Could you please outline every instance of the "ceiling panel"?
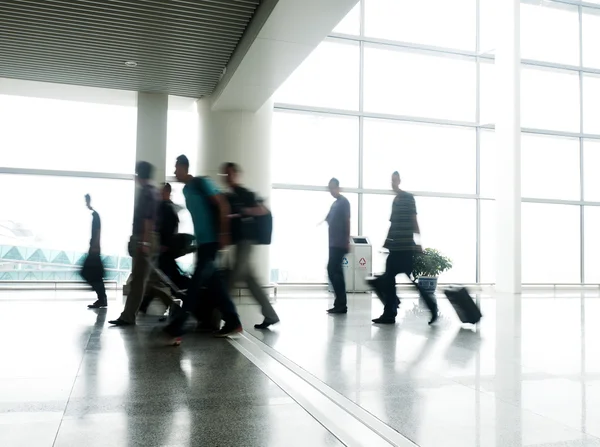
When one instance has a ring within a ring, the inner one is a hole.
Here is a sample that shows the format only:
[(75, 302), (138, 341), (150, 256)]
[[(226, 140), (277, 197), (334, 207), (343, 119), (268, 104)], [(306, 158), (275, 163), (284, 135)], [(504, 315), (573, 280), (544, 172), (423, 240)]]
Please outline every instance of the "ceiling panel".
[[(198, 98), (212, 93), (245, 30), (262, 0), (0, 0), (0, 77), (161, 93)], [(137, 67), (129, 67), (124, 64), (129, 61), (136, 62)]]

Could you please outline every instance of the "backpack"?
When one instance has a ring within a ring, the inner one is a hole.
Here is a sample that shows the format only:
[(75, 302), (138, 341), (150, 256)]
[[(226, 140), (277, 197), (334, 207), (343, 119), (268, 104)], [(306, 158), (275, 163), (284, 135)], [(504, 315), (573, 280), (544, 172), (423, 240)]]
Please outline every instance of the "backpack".
[(271, 211), (265, 206), (268, 212), (264, 215), (255, 217), (255, 232), (256, 230), (255, 240), (257, 245), (270, 245), (272, 240), (273, 224), (273, 217)]

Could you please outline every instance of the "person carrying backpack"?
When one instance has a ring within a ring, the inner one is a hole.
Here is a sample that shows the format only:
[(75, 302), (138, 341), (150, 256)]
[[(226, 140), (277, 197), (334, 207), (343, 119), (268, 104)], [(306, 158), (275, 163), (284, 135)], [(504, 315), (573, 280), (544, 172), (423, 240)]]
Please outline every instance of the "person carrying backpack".
[(251, 264), (252, 251), (257, 242), (261, 243), (258, 231), (258, 219), (271, 213), (262, 203), (258, 201), (254, 193), (241, 185), (239, 181), (240, 169), (237, 164), (229, 162), (224, 164), (221, 169), (225, 184), (229, 187), (230, 191), (227, 195), (232, 211), (231, 219), (232, 241), (235, 246), (235, 256), (231, 270), (228, 276), (228, 287), (230, 292), (234, 287), (237, 281), (243, 281), (247, 286), (255, 299), (260, 305), (264, 318), (263, 322), (254, 326), (257, 329), (266, 329), (280, 321), (264, 290), (257, 280)]
[[(227, 247), (230, 243), (229, 218), (230, 208), (226, 198), (220, 193), (211, 181), (204, 177), (195, 177), (189, 174), (189, 160), (184, 154), (176, 158), (175, 175), (177, 180), (185, 184), (183, 191), (187, 207), (192, 217), (197, 246), (196, 266), (187, 291), (186, 297), (183, 301), (183, 312), (179, 313), (170, 324), (163, 329), (165, 333), (173, 337), (180, 337), (183, 333), (183, 327), (189, 316), (189, 312), (199, 313), (202, 325), (208, 323), (208, 303), (213, 299), (225, 323), (223, 327), (215, 333), (215, 337), (225, 337), (242, 332), (242, 326), (235, 306), (215, 266), (215, 259), (219, 250)], [(207, 296), (200, 297), (200, 292), (204, 287)]]

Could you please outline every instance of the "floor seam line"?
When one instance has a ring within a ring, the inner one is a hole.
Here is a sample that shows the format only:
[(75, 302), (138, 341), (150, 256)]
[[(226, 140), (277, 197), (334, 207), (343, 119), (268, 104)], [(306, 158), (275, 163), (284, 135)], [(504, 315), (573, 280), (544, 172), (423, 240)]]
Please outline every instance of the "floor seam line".
[[(257, 338), (247, 333), (240, 335), (257, 348), (282, 366), (334, 404), (342, 411), (367, 428), (379, 437), (392, 445), (404, 445), (414, 447), (418, 447), (418, 444), (411, 440), (377, 417), (315, 377), (303, 368), (280, 353), (271, 347), (262, 342)], [(314, 381), (319, 382), (321, 387), (327, 388), (336, 398), (347, 402), (349, 407), (355, 407), (358, 412), (366, 413), (367, 418), (373, 419), (376, 425), (384, 426), (384, 430), (393, 432), (385, 434), (379, 429), (373, 426), (374, 424), (365, 420), (365, 418), (358, 415), (352, 410), (344, 406), (337, 400), (329, 395), (309, 380), (287, 365), (270, 352), (271, 351), (283, 358), (305, 374), (311, 376)], [(393, 438), (400, 437), (401, 444), (397, 443)]]
[[(342, 444), (346, 447), (348, 445), (335, 434), (330, 431), (317, 417), (310, 412), (292, 395), (287, 392), (280, 384), (275, 381), (259, 366), (253, 362), (254, 365), (258, 368), (280, 389), (288, 396), (299, 406), (312, 418), (328, 432), (333, 436)], [(255, 356), (238, 343), (235, 339), (229, 339), (228, 341), (240, 352), (251, 361), (252, 361), (251, 357), (255, 358)]]

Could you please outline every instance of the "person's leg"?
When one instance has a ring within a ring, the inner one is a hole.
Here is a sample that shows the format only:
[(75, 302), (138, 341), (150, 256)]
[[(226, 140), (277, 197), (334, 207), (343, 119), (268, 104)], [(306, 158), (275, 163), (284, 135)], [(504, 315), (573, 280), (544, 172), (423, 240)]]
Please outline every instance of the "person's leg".
[(397, 252), (390, 252), (386, 261), (386, 269), (384, 274), (377, 280), (378, 290), (378, 295), (381, 296), (384, 304), (384, 310), (382, 315), (378, 319), (372, 320), (377, 323), (394, 323), (397, 315), (398, 301), (398, 297), (396, 293), (396, 281), (395, 279), (398, 273), (398, 266), (400, 254)]
[(328, 272), (329, 278), (334, 290), (335, 299), (333, 309), (330, 309), (330, 313), (335, 313), (334, 311), (347, 312), (347, 301), (345, 281), (342, 264), (345, 253), (345, 249), (330, 247), (329, 251)]
[(244, 279), (245, 270), (244, 255), (245, 257), (244, 248), (242, 243), (237, 243), (233, 249), (233, 256), (229, 258), (228, 267), (227, 265), (228, 270), (226, 280), (227, 289), (230, 294), (235, 290), (236, 284)]
[(279, 318), (263, 288), (257, 280), (251, 264), (253, 245), (247, 242), (243, 242), (237, 245), (235, 268), (241, 276), (240, 278), (246, 283), (252, 295), (260, 305), (262, 314), (265, 317), (263, 323), (255, 325), (255, 328), (261, 329), (265, 329), (271, 325), (279, 322)]
[[(193, 313), (202, 324), (210, 323), (213, 307), (213, 302), (221, 300), (214, 291), (214, 278), (219, 275), (214, 262), (217, 250), (217, 244), (203, 244), (198, 247), (196, 258), (196, 266), (183, 302), (183, 312), (177, 317), (165, 328), (165, 332), (173, 336), (180, 336), (183, 332), (183, 327), (189, 316), (189, 313)], [(206, 291), (201, 290), (206, 287)]]
[(102, 280), (97, 280), (99, 281), (94, 281), (90, 284), (92, 288), (97, 295), (97, 302), (106, 306), (107, 302), (107, 298), (104, 281)]
[(148, 255), (139, 251), (133, 256), (132, 277), (129, 294), (127, 296), (125, 307), (118, 320), (113, 320), (112, 325), (116, 321), (120, 321), (129, 324), (135, 324), (137, 311), (145, 294), (146, 284), (150, 270), (149, 259)]

